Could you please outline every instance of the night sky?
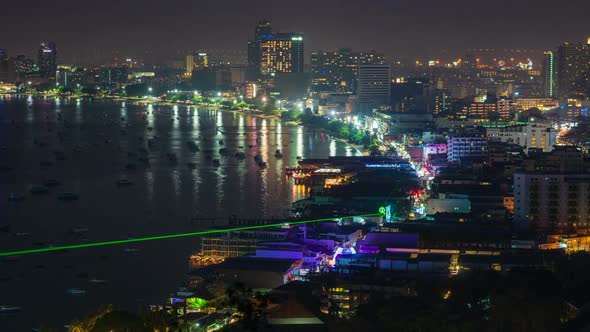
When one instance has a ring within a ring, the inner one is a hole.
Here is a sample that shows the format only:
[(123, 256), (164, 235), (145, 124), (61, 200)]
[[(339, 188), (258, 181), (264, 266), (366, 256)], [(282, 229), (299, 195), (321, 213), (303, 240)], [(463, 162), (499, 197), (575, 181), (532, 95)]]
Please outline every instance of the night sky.
[(165, 58), (187, 49), (246, 49), (246, 42), (252, 36), (254, 26), (259, 19), (270, 18), (276, 31), (303, 32), (306, 38), (305, 51), (345, 47), (375, 49), (392, 57), (438, 55), (442, 49), (454, 54), (461, 54), (470, 47), (549, 49), (567, 40), (576, 41), (585, 40), (590, 34), (589, 12), (590, 0), (528, 0), (524, 1), (506, 0), (487, 1), (461, 0), (444, 1), (438, 0), (255, 0), (172, 0), (160, 1), (138, 0), (105, 0), (99, 1), (61, 0), (31, 0), (5, 2), (0, 9), (0, 48), (6, 48), (10, 54), (32, 54), (40, 41), (55, 40), (64, 61), (75, 61), (92, 54), (98, 56), (118, 49), (122, 54), (137, 55), (148, 50), (157, 58)]

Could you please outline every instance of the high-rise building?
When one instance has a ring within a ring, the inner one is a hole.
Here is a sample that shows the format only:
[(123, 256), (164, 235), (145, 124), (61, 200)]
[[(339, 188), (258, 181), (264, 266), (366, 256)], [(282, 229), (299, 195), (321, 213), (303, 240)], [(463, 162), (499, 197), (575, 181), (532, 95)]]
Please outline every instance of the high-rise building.
[(572, 234), (581, 230), (586, 231), (590, 228), (590, 175), (584, 162), (582, 149), (574, 146), (556, 146), (552, 153), (544, 154), (531, 159), (525, 170), (514, 173), (514, 201), (515, 207), (514, 218), (515, 224), (519, 230), (528, 231), (539, 234)]
[(581, 44), (565, 43), (558, 48), (558, 70), (557, 74), (558, 84), (558, 90), (560, 98), (566, 98), (575, 95), (587, 95), (590, 91), (590, 44)]
[(298, 33), (273, 33), (271, 25), (268, 20), (261, 20), (256, 27), (254, 40), (248, 42), (248, 75), (247, 79), (252, 81), (260, 77), (260, 75), (273, 75), (279, 73), (302, 73), (304, 69), (304, 48), (303, 35)]
[(312, 53), (311, 58), (312, 89), (317, 92), (326, 91), (333, 91), (341, 93), (356, 93), (356, 83), (358, 72), (358, 66), (364, 64), (384, 64), (384, 56), (373, 51), (363, 52), (357, 52), (350, 49), (341, 49), (337, 51), (317, 51)]
[(185, 76), (191, 76), (194, 69), (195, 59), (193, 54), (187, 54), (185, 57)]
[(57, 50), (56, 46), (54, 42), (50, 41), (51, 42), (43, 43), (41, 44), (38, 50), (37, 60), (37, 64), (40, 76), (45, 79), (54, 79), (56, 74), (57, 68)]
[(364, 64), (358, 66), (358, 81), (357, 96), (358, 110), (362, 112), (369, 112), (376, 108), (390, 104), (390, 86), (391, 82), (390, 75), (390, 66), (385, 64)]
[(255, 30), (254, 40), (248, 42), (248, 73), (247, 78), (250, 80), (256, 80), (259, 76), (261, 71), (260, 66), (261, 60), (260, 43), (263, 36), (267, 36), (272, 34), (272, 27), (270, 22), (266, 19), (260, 21), (256, 27)]
[(557, 79), (556, 81), (557, 66), (555, 54), (552, 50), (544, 52), (542, 71), (543, 97), (548, 98), (555, 98), (557, 95)]
[(201, 52), (197, 52), (194, 58), (194, 67), (195, 69), (199, 69), (208, 68), (209, 66), (209, 58), (208, 53)]
[(460, 162), (464, 158), (484, 158), (487, 154), (487, 144), (488, 142), (486, 137), (474, 136), (452, 136), (447, 139), (447, 158), (449, 162)]
[(16, 70), (17, 80), (22, 81), (28, 75), (32, 73), (35, 66), (34, 62), (33, 60), (28, 58), (23, 55), (17, 55), (14, 59), (15, 68)]
[(271, 75), (279, 73), (302, 73), (304, 69), (304, 58), (303, 35), (298, 33), (272, 33), (274, 34), (262, 35), (260, 43), (260, 73), (263, 75)]
[(14, 83), (17, 79), (16, 71), (15, 62), (14, 58), (9, 58), (7, 53), (4, 50), (0, 49), (0, 82), (9, 82)]

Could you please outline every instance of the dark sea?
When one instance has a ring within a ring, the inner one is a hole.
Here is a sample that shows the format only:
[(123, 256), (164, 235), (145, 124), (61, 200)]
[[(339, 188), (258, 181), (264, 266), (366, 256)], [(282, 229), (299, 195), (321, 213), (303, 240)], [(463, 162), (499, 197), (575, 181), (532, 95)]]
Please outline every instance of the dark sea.
[[(5, 96), (0, 96), (0, 228), (0, 251), (7, 251), (162, 235), (203, 230), (211, 226), (203, 221), (193, 222), (192, 218), (228, 218), (234, 215), (240, 218), (279, 218), (291, 216), (291, 203), (306, 196), (305, 186), (296, 186), (285, 175), (285, 167), (297, 165), (297, 155), (306, 158), (325, 158), (331, 155), (358, 155), (358, 151), (330, 138), (322, 132), (285, 124), (280, 121), (231, 112), (183, 106), (135, 105), (128, 102)], [(103, 304), (112, 304), (116, 308), (138, 311), (150, 304), (162, 304), (166, 297), (178, 288), (188, 268), (188, 257), (198, 249), (200, 240), (196, 237), (181, 238), (0, 258), (0, 305), (20, 306), (22, 310), (15, 314), (0, 314), (0, 331), (30, 331), (41, 326), (62, 327), (74, 318), (83, 318)], [(42, 186), (47, 180), (55, 180), (60, 184), (50, 187), (48, 193), (32, 195), (31, 187)], [(65, 201), (57, 199), (63, 192), (78, 195), (78, 200)], [(253, 159), (258, 152), (269, 166), (262, 170)], [(67, 289), (78, 288), (86, 291), (85, 295), (68, 295)], [(132, 182), (129, 186), (116, 185), (122, 177)], [(236, 152), (244, 152), (243, 161), (234, 156)], [(195, 143), (199, 150), (189, 148), (188, 141)], [(277, 149), (282, 151), (283, 158), (274, 157)], [(101, 279), (107, 283), (92, 283), (90, 279)], [(10, 202), (10, 194), (19, 199)]]

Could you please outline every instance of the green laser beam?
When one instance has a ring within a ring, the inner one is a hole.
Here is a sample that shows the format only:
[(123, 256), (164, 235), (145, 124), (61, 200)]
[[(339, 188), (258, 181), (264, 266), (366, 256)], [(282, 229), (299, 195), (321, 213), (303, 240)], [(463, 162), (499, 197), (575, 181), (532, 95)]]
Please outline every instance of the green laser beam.
[(336, 219), (345, 218), (379, 216), (383, 216), (382, 212), (372, 214), (356, 215), (352, 216), (336, 217), (301, 221), (276, 223), (259, 225), (247, 226), (225, 229), (208, 230), (204, 231), (184, 233), (146, 237), (120, 240), (106, 241), (72, 245), (58, 246), (43, 248), (23, 250), (3, 252), (0, 252), (0, 257), (14, 256), (65, 250), (87, 248), (112, 245), (168, 239), (186, 237), (214, 234), (236, 231), (267, 228), (281, 226), (286, 223), (290, 225), (295, 225), (328, 221), (332, 221)]

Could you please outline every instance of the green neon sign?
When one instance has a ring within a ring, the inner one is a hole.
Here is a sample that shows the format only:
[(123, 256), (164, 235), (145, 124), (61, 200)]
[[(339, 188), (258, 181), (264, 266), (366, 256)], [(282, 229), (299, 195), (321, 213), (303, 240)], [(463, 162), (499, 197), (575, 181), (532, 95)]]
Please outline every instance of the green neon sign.
[(379, 214), (381, 215), (385, 215), (386, 213), (386, 208), (384, 207), (380, 207), (379, 210)]
[[(107, 241), (89, 243), (73, 245), (57, 246), (44, 248), (20, 250), (16, 251), (0, 252), (0, 257), (14, 256), (65, 250), (87, 248), (132, 243), (168, 239), (206, 235), (223, 233), (235, 231), (259, 229), (284, 226), (286, 222), (281, 222), (279, 223), (239, 227), (226, 229), (209, 230), (205, 231), (164, 235), (130, 239)], [(308, 220), (302, 221), (288, 222), (289, 225), (296, 225), (328, 221), (332, 221), (338, 218), (324, 218), (322, 219)], [(366, 217), (383, 215), (380, 213), (378, 214), (370, 214), (339, 217), (342, 218)]]

